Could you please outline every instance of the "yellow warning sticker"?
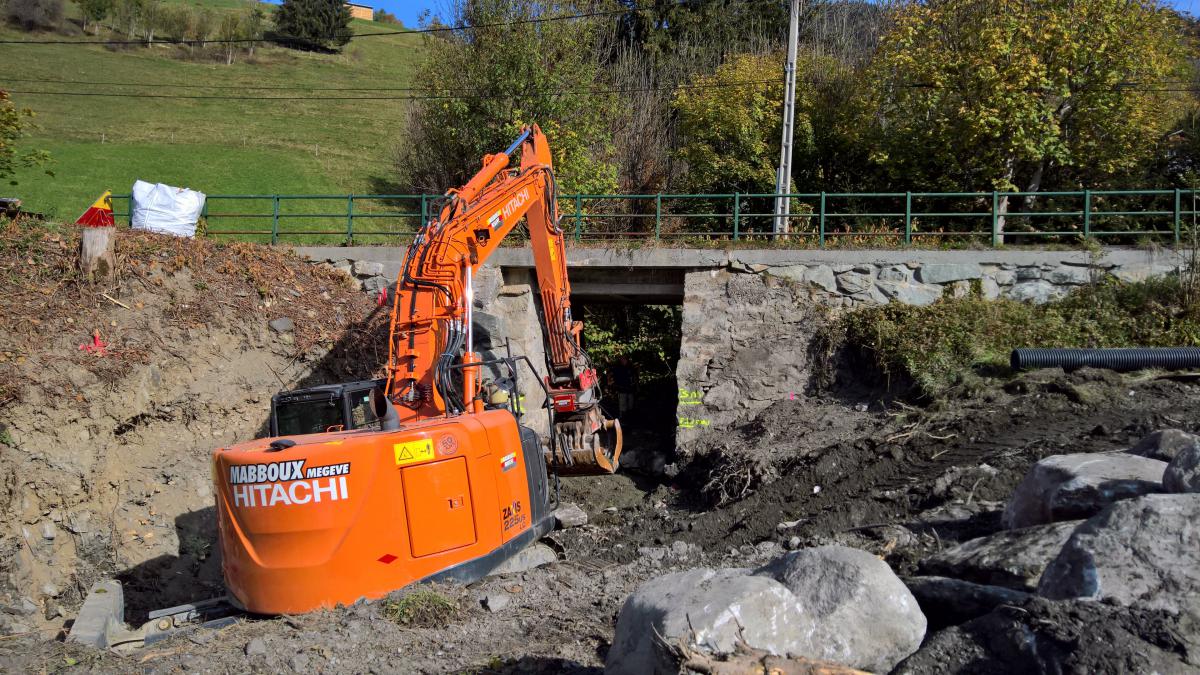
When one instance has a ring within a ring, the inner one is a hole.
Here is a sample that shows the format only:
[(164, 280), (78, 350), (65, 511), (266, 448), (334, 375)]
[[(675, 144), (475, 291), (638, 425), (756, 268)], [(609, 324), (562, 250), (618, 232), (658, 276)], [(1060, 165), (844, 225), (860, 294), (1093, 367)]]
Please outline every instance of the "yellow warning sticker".
[(431, 439), (423, 439), (419, 440), (396, 444), (393, 446), (395, 462), (397, 466), (401, 466), (415, 463), (427, 460), (433, 459), (434, 455), (433, 444)]

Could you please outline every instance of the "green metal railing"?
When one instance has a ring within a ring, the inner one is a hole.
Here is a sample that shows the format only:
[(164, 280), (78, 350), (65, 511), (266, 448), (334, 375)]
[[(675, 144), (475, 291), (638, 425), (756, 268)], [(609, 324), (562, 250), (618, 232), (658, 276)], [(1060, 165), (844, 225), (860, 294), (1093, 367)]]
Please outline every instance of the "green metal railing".
[[(996, 245), (1008, 238), (1023, 242), (1055, 240), (1154, 238), (1179, 243), (1198, 213), (1199, 189), (1152, 189), (1033, 192), (972, 192), (798, 193), (787, 195), (792, 201), (787, 231), (775, 232), (774, 193), (678, 194), (576, 194), (560, 196), (561, 223), (576, 242), (738, 240), (785, 240), (823, 247), (846, 236), (906, 245), (922, 240), (950, 237), (981, 240)], [(203, 214), (206, 236), (268, 239), (272, 243), (400, 243), (386, 239), (412, 236), (419, 223), (429, 220), (436, 195), (208, 195)], [(126, 208), (115, 215), (129, 219), (128, 194), (113, 197)]]

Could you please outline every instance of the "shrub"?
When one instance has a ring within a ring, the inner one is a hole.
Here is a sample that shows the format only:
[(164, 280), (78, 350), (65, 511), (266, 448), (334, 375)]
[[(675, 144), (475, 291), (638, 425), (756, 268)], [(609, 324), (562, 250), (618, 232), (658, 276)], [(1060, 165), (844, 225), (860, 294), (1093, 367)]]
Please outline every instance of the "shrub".
[(1040, 306), (1009, 300), (988, 301), (978, 297), (945, 299), (926, 307), (892, 304), (861, 309), (845, 314), (832, 328), (841, 335), (835, 339), (889, 380), (889, 385), (913, 385), (918, 395), (937, 397), (974, 372), (1007, 372), (1011, 350), (1018, 347), (1091, 348), (1191, 346), (1200, 345), (1200, 304), (1189, 300), (1186, 280), (1167, 278), (1128, 284), (1109, 281), (1082, 288), (1066, 297)]
[(54, 29), (61, 25), (64, 15), (64, 0), (7, 0), (5, 13), (7, 19), (21, 26), (26, 30), (43, 29)]
[(418, 588), (409, 591), (399, 598), (386, 600), (383, 604), (383, 613), (390, 621), (405, 626), (430, 627), (443, 627), (455, 620), (463, 613), (459, 602), (431, 588)]

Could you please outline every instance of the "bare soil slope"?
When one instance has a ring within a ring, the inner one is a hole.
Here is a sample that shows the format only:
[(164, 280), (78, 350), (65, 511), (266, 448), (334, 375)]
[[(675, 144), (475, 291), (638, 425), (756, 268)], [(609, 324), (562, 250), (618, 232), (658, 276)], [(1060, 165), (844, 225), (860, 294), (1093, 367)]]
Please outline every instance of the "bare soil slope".
[[(288, 254), (249, 244), (222, 245), (122, 230), (117, 243), (120, 277), (110, 284), (90, 285), (78, 277), (75, 232), (9, 224), (0, 227), (0, 389), (0, 570), (0, 603), (13, 609), (1, 619), (10, 628), (39, 629), (71, 615), (94, 578), (117, 573), (128, 582), (131, 610), (142, 610), (197, 597), (220, 581), (215, 561), (209, 452), (216, 447), (256, 436), (266, 421), (271, 393), (307, 380), (369, 374), (381, 361), (373, 339), (372, 304), (337, 274), (314, 267)], [(267, 322), (287, 317), (295, 327), (277, 332)]]

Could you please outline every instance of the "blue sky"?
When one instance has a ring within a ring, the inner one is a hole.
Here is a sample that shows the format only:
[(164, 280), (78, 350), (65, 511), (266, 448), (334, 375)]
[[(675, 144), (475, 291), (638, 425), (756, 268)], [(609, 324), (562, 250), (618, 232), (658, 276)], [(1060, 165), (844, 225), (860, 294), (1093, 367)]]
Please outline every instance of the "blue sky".
[[(448, 13), (446, 9), (448, 4), (447, 0), (361, 0), (363, 4), (367, 4), (375, 8), (382, 8), (397, 15), (400, 20), (408, 27), (417, 27), (418, 18), (423, 11), (428, 9), (435, 14), (441, 14), (444, 18)], [(1171, 5), (1179, 9), (1195, 15), (1200, 8), (1200, 0), (1168, 0)]]

